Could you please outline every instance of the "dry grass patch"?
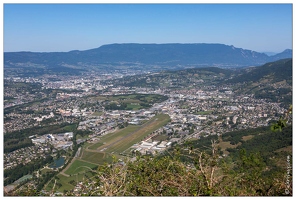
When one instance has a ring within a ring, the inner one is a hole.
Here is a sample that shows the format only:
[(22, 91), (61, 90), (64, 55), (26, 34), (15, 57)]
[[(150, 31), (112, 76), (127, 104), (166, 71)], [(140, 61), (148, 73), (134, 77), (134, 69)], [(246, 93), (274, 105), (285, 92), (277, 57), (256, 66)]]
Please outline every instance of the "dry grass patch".
[(255, 136), (253, 135), (249, 135), (247, 136), (243, 136), (242, 139), (244, 141), (246, 141), (251, 139)]
[(225, 155), (227, 155), (230, 153), (225, 149), (230, 148), (235, 148), (239, 146), (240, 144), (241, 146), (241, 142), (237, 143), (239, 144), (233, 145), (229, 143), (231, 142), (227, 141), (220, 141), (219, 144), (218, 144), (221, 149)]
[(283, 152), (283, 151), (292, 153), (292, 146), (286, 146), (288, 147), (284, 147), (277, 150), (274, 152)]

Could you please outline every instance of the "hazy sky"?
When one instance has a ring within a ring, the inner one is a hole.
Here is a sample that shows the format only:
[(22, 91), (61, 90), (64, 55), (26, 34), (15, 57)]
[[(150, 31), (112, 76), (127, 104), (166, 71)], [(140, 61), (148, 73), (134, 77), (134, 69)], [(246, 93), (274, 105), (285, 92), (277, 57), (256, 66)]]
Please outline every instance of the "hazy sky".
[(4, 52), (19, 51), (50, 52), (93, 49), (105, 44), (118, 43), (220, 43), (260, 52), (281, 52), (288, 48), (292, 48), (292, 4), (11, 4), (5, 3), (3, 9), (4, 14), (3, 29)]

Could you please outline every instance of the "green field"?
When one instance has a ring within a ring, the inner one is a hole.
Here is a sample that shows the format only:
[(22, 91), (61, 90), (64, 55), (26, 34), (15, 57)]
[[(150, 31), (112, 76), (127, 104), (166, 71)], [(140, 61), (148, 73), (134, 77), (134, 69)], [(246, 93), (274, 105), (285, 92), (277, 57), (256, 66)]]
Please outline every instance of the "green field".
[(42, 175), (43, 174), (47, 174), (45, 173), (50, 172), (54, 170), (48, 168), (44, 168), (40, 170), (40, 174)]
[(136, 131), (138, 129), (142, 126), (130, 125), (129, 126), (125, 128), (115, 132), (111, 133), (108, 134), (102, 137), (99, 142), (92, 145), (88, 147), (89, 149), (94, 150), (98, 149), (99, 147), (104, 146), (104, 143), (109, 144), (113, 142), (121, 139), (126, 136), (132, 132)]
[(141, 109), (141, 106), (140, 105), (128, 104), (127, 105), (126, 109), (129, 110), (137, 110)]
[[(97, 165), (91, 163), (76, 159), (72, 164), (65, 172), (65, 174), (70, 176), (66, 176), (62, 174), (61, 173), (56, 176), (57, 183), (55, 187), (56, 187), (57, 191), (62, 192), (65, 190), (70, 190), (74, 189), (74, 186), (79, 182), (85, 180), (90, 177), (97, 173), (93, 172), (96, 170)], [(52, 179), (48, 184), (45, 189), (48, 191), (52, 190), (52, 189), (54, 185), (54, 179)]]
[(105, 163), (110, 163), (112, 161), (112, 157), (108, 154), (101, 152), (93, 152), (85, 150), (84, 150), (82, 155), (81, 160), (89, 162), (99, 164), (97, 165), (101, 165)]
[(154, 117), (144, 124), (140, 126), (129, 126), (121, 130), (114, 133), (110, 136), (105, 138), (104, 137), (100, 140), (99, 145), (96, 145), (98, 151), (102, 151), (102, 152), (118, 154), (124, 151), (130, 147), (134, 144), (139, 142), (154, 131), (163, 126), (169, 122), (170, 118), (168, 115), (162, 114), (160, 114)]
[[(79, 174), (67, 177), (61, 174), (57, 175), (57, 183), (60, 183), (61, 185), (60, 187), (56, 186), (57, 191), (62, 192), (65, 190), (69, 190), (67, 191), (74, 189), (74, 186), (80, 181), (85, 180), (89, 177), (92, 177), (93, 175), (93, 173), (91, 172), (85, 172), (87, 173)], [(53, 189), (54, 181), (51, 181), (47, 186), (45, 189), (48, 191), (51, 191), (52, 187)]]
[(153, 137), (152, 140), (155, 141), (163, 141), (168, 139), (168, 135), (157, 135)]
[(93, 168), (97, 166), (97, 165), (83, 161), (79, 160), (75, 160), (72, 164), (65, 172), (65, 174), (71, 175), (79, 173), (86, 171), (90, 171), (90, 168)]

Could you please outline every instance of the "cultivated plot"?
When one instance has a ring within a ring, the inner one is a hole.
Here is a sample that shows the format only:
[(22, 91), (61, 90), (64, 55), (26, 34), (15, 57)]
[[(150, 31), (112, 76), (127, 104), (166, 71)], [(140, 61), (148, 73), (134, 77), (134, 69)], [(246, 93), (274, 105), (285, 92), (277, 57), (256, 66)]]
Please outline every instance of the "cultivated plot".
[(95, 164), (94, 164), (87, 162), (79, 160), (76, 159), (71, 165), (65, 172), (65, 174), (70, 175), (77, 174), (85, 171), (89, 171), (98, 166)]
[(105, 163), (110, 163), (112, 161), (112, 157), (108, 154), (107, 154), (104, 152), (96, 152), (84, 150), (82, 155), (81, 160), (96, 164), (101, 165)]

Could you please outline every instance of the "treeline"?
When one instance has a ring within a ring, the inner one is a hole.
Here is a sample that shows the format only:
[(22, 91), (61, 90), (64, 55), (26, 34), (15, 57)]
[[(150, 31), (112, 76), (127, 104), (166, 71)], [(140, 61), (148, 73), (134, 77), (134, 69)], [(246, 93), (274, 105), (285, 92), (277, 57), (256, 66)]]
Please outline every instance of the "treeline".
[(159, 103), (164, 101), (168, 99), (168, 97), (166, 96), (155, 94), (154, 95), (150, 94), (146, 95), (140, 94), (138, 94), (135, 98), (145, 103)]
[[(200, 139), (196, 140), (188, 141), (187, 140), (184, 144), (187, 149), (189, 147), (195, 149), (199, 149), (201, 151), (209, 151), (209, 147), (211, 147), (211, 142), (212, 140), (216, 140), (216, 141), (218, 140), (218, 136), (216, 135), (211, 135), (207, 136), (201, 136)], [(182, 146), (179, 147), (183, 148)]]
[(109, 104), (104, 106), (106, 110), (126, 110), (127, 108), (127, 103), (121, 103), (119, 104), (115, 103), (111, 103)]
[(4, 141), (4, 153), (8, 153), (19, 149), (27, 147), (34, 146), (34, 145), (31, 140), (32, 139), (26, 138), (22, 139), (10, 139), (6, 141)]
[(260, 133), (268, 132), (270, 131), (270, 127), (257, 127), (259, 128), (248, 129), (235, 131), (229, 132), (222, 134), (222, 140), (224, 141), (228, 141), (231, 143), (229, 144), (235, 145), (239, 143), (239, 142), (244, 143), (243, 136), (252, 135), (258, 135)]
[[(91, 134), (92, 132), (88, 130), (77, 130), (76, 133), (76, 135), (80, 135), (82, 137), (86, 136)], [(76, 140), (76, 137), (75, 138)]]
[(243, 149), (244, 149), (248, 152), (259, 152), (261, 156), (265, 159), (274, 154), (274, 151), (283, 148), (283, 147), (292, 146), (292, 126), (289, 126), (285, 128), (280, 132), (274, 132), (270, 130), (266, 130), (265, 128), (265, 132), (262, 132), (251, 139), (246, 141), (240, 141), (243, 143), (240, 145), (235, 149), (228, 148), (227, 151), (231, 152), (234, 156), (238, 157), (238, 150)]
[(185, 75), (197, 73), (199, 74), (200, 73), (204, 73), (204, 74), (208, 73), (217, 74), (223, 74), (227, 76), (231, 76), (229, 75), (233, 74), (233, 70), (219, 68), (217, 67), (207, 67), (203, 68), (196, 68), (188, 69), (180, 71), (180, 72), (184, 72)]
[[(200, 139), (196, 140), (188, 140), (181, 144), (178, 144), (176, 143), (170, 148), (166, 151), (161, 154), (160, 157), (173, 155), (174, 154), (178, 154), (179, 156), (180, 161), (187, 163), (193, 162), (194, 159), (190, 156), (189, 149), (190, 151), (195, 150), (197, 150), (201, 152), (210, 153), (211, 151), (212, 140), (213, 141), (217, 141), (218, 140), (218, 136), (216, 135), (210, 135), (205, 137), (201, 136)], [(222, 154), (220, 152), (220, 148), (218, 150), (219, 152), (217, 153)]]

